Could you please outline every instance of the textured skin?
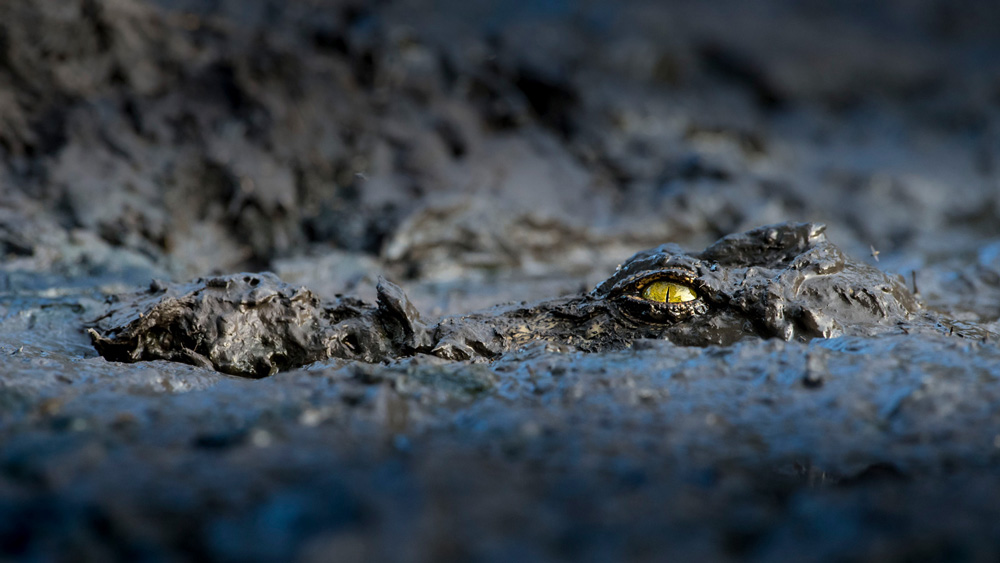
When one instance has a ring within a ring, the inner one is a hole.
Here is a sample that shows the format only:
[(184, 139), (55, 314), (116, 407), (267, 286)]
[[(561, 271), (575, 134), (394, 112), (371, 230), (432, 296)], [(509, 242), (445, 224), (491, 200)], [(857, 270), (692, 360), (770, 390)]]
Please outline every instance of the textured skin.
[[(331, 357), (370, 362), (384, 361), (422, 353), (454, 360), (487, 360), (539, 339), (583, 351), (621, 350), (637, 339), (665, 339), (684, 346), (726, 345), (748, 337), (800, 340), (907, 330), (926, 321), (914, 317), (920, 308), (901, 280), (848, 258), (825, 238), (823, 225), (785, 223), (725, 237), (700, 253), (687, 253), (672, 243), (638, 253), (590, 293), (449, 317), (427, 326), (400, 288), (381, 279), (375, 306), (347, 297), (325, 304), (307, 289), (288, 286), (272, 274), (237, 274), (170, 286), (155, 282), (148, 291), (119, 301), (90, 334), (95, 347), (107, 359), (121, 361), (164, 359), (206, 366), (234, 375), (261, 377)], [(657, 303), (641, 299), (643, 286), (664, 277), (694, 288), (699, 298), (685, 303)]]

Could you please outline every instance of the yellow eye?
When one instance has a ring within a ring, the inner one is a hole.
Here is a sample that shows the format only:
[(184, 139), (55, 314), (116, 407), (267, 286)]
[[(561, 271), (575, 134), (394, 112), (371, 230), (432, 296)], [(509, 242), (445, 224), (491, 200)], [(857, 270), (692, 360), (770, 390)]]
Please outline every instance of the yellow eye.
[(650, 283), (642, 291), (642, 298), (651, 301), (666, 303), (681, 303), (695, 300), (698, 297), (692, 288), (670, 281), (661, 280)]

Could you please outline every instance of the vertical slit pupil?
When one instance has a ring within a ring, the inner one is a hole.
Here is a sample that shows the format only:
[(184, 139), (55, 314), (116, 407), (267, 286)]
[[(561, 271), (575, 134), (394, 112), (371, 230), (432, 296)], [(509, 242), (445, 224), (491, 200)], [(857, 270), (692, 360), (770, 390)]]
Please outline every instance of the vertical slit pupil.
[(670, 281), (660, 280), (649, 284), (642, 290), (642, 297), (647, 300), (664, 303), (680, 303), (693, 300), (697, 297), (694, 291), (689, 287)]

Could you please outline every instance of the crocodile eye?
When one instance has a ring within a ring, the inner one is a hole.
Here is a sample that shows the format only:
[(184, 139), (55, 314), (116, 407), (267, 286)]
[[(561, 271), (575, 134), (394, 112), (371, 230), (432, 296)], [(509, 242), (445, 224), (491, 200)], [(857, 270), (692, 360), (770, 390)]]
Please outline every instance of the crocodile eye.
[(675, 282), (664, 280), (659, 280), (646, 285), (643, 289), (641, 295), (643, 299), (661, 303), (682, 303), (692, 301), (696, 299), (697, 295), (693, 289), (687, 286)]
[(698, 290), (699, 284), (692, 272), (677, 269), (657, 271), (622, 281), (612, 292), (612, 301), (617, 310), (634, 321), (645, 324), (672, 324), (708, 312), (709, 306)]

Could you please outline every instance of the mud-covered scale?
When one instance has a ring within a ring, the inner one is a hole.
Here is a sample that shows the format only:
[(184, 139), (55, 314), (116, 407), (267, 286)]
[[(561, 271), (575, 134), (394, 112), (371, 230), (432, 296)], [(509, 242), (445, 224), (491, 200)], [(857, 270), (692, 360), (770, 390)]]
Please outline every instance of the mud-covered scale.
[(500, 306), (484, 311), (425, 323), (399, 287), (381, 279), (376, 305), (348, 297), (325, 303), (307, 289), (290, 286), (272, 274), (240, 274), (196, 280), (186, 284), (153, 284), (146, 292), (118, 298), (90, 332), (95, 347), (107, 359), (116, 361), (171, 360), (209, 367), (232, 374), (257, 378), (332, 357), (371, 362), (385, 361), (416, 354), (430, 354), (453, 360), (488, 360), (531, 341), (544, 340), (582, 351), (622, 350), (638, 339), (666, 339), (683, 346), (727, 345), (745, 338), (809, 339), (933, 328), (934, 320), (919, 305), (901, 279), (847, 257), (825, 238), (823, 225), (787, 222), (725, 237), (700, 253), (689, 253), (670, 243), (636, 254), (590, 293), (513, 306)]

